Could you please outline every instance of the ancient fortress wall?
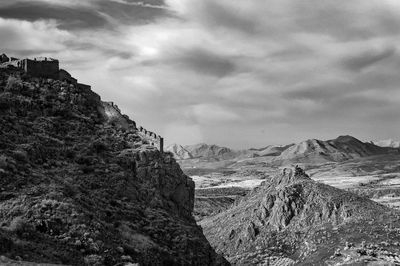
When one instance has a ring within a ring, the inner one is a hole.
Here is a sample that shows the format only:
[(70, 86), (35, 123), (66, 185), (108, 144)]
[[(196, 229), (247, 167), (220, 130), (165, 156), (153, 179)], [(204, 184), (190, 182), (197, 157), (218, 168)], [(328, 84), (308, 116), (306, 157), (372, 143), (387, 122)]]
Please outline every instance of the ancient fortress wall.
[(91, 90), (91, 86), (84, 84), (80, 83), (65, 70), (59, 68), (59, 61), (56, 59), (46, 57), (42, 57), (31, 59), (19, 59), (11, 57), (11, 58), (4, 54), (0, 54), (0, 67), (5, 68), (9, 67), (13, 67), (17, 68), (21, 70), (27, 74), (32, 77), (43, 78), (50, 78), (56, 80), (66, 81), (76, 86), (82, 90)]
[[(9, 66), (18, 68), (22, 70), (27, 74), (33, 77), (48, 78), (65, 81), (75, 85), (81, 90), (91, 90), (91, 86), (77, 82), (77, 79), (73, 78), (67, 71), (59, 68), (59, 61), (55, 59), (45, 57), (41, 58), (29, 59), (24, 59), (20, 60), (16, 58), (10, 58), (3, 54), (0, 57), (0, 63), (1, 67), (9, 67)], [(103, 102), (103, 115), (107, 118), (108, 122), (114, 123), (125, 128), (136, 128), (136, 124), (125, 115), (123, 115), (117, 105), (112, 102)], [(163, 152), (164, 140), (162, 137), (141, 127), (137, 129), (140, 136), (151, 145), (156, 147), (159, 151)]]
[(123, 115), (122, 115), (120, 110), (117, 105), (116, 105), (112, 102), (102, 102), (105, 114), (109, 120), (116, 120), (123, 119)]
[(152, 145), (156, 147), (161, 151), (159, 152), (163, 152), (164, 140), (162, 137), (152, 132), (147, 130), (140, 126), (138, 129), (139, 134)]
[(24, 59), (19, 61), (18, 63), (20, 68), (22, 68), (25, 72), (26, 73), (34, 77), (42, 77), (47, 78), (58, 79), (59, 77), (59, 61), (54, 59), (46, 58), (42, 59), (33, 59), (35, 60), (28, 59)]
[[(107, 118), (109, 122), (117, 123), (119, 125), (123, 127), (129, 127), (129, 121), (128, 117), (124, 116), (121, 112), (117, 105), (116, 105), (112, 102), (103, 102), (103, 106), (105, 115)], [(152, 132), (147, 130), (140, 126), (141, 127), (137, 127), (138, 133), (141, 137), (151, 145), (155, 147), (161, 152), (163, 152), (164, 144), (164, 139), (160, 136)]]

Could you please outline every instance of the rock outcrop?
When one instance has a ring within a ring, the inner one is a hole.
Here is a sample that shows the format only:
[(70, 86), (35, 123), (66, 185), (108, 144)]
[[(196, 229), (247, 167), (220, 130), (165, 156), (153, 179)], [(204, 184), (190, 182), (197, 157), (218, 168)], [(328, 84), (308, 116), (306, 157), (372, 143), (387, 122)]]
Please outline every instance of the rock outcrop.
[(64, 81), (23, 77), (9, 69), (1, 69), (0, 76), (0, 254), (10, 259), (44, 263), (79, 265), (123, 265), (129, 263), (138, 263), (142, 265), (227, 265), (226, 261), (212, 249), (192, 216), (194, 196), (194, 182), (185, 175), (170, 154), (162, 153), (144, 141), (138, 133), (134, 122), (128, 119), (109, 119), (99, 96), (89, 89), (83, 89)]
[(177, 144), (172, 144), (167, 147), (166, 150), (167, 151), (172, 153), (175, 159), (180, 160), (192, 159), (193, 157), (194, 156), (181, 145)]
[(294, 169), (285, 169), (273, 178), (254, 190), (248, 195), (235, 202), (233, 207), (219, 214), (201, 221), (206, 236), (217, 251), (223, 253), (232, 264), (241, 265), (260, 265), (285, 260), (287, 264), (320, 265), (335, 256), (335, 250), (345, 245), (345, 241), (353, 242), (357, 245), (364, 241), (375, 244), (387, 239), (385, 231), (388, 225), (390, 216), (393, 232), (400, 228), (400, 215), (379, 204), (346, 191), (334, 188), (311, 180), (300, 167)]

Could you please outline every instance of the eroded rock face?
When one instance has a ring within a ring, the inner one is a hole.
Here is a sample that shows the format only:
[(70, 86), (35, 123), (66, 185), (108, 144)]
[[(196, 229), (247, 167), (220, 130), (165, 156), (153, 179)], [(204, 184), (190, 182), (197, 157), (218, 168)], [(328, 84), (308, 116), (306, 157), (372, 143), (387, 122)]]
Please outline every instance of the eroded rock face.
[(313, 181), (308, 176), (301, 168), (285, 169), (270, 180), (266, 182), (235, 203), (233, 207), (221, 213), (201, 221), (206, 237), (217, 251), (223, 253), (232, 264), (241, 265), (249, 265), (266, 264), (274, 261), (287, 260), (289, 264), (294, 263), (308, 265), (317, 265), (333, 256), (336, 249), (342, 246), (347, 239), (356, 239), (360, 244), (362, 240), (378, 242), (386, 237), (382, 232), (387, 225), (387, 218), (392, 216), (395, 222), (390, 222), (400, 228), (399, 214), (393, 215), (388, 208), (354, 194)]
[[(1, 69), (0, 79), (0, 254), (12, 259), (34, 262), (76, 265), (115, 265), (119, 263), (139, 263), (143, 265), (225, 265), (226, 261), (215, 253), (192, 217), (194, 192), (194, 182), (185, 175), (170, 154), (161, 153), (138, 136), (134, 121), (120, 125), (108, 122), (99, 96), (89, 90), (81, 90), (65, 82), (40, 79), (19, 79), (17, 73), (8, 73)], [(17, 78), (10, 78), (10, 74), (15, 74)]]

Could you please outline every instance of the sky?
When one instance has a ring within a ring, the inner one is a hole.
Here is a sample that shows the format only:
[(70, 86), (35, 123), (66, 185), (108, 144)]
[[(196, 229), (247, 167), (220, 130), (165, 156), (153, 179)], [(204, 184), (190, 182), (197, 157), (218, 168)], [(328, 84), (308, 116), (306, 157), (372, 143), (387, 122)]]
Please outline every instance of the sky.
[(47, 56), (59, 59), (61, 67), (67, 70), (82, 83), (86, 83), (106, 101), (112, 101), (138, 125), (162, 135), (167, 143), (192, 144), (203, 142), (237, 148), (261, 147), (272, 144), (286, 144), (312, 138), (327, 140), (342, 135), (351, 135), (363, 140), (400, 138), (400, 0), (301, 0), (146, 0), (0, 0), (0, 51), (19, 58)]

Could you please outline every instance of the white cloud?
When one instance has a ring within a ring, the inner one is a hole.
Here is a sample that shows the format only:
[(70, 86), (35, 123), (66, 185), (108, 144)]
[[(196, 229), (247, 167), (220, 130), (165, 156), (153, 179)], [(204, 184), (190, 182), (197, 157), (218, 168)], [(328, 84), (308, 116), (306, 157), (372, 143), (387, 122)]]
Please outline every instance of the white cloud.
[(182, 145), (196, 143), (200, 143), (204, 141), (204, 139), (201, 127), (199, 125), (187, 124), (172, 123), (166, 125), (165, 128), (162, 133), (163, 134), (168, 137), (166, 140), (166, 144), (169, 145), (175, 143), (181, 144)]
[(225, 123), (233, 121), (238, 121), (241, 117), (236, 113), (221, 106), (204, 103), (205, 104), (197, 104), (188, 108), (188, 114), (191, 120), (193, 119), (201, 124), (216, 123)]
[(70, 40), (74, 37), (73, 34), (63, 30), (58, 30), (56, 21), (41, 21), (31, 22), (12, 19), (6, 19), (0, 18), (0, 35), (2, 48), (6, 50), (34, 50), (57, 51), (65, 49), (64, 42)]

